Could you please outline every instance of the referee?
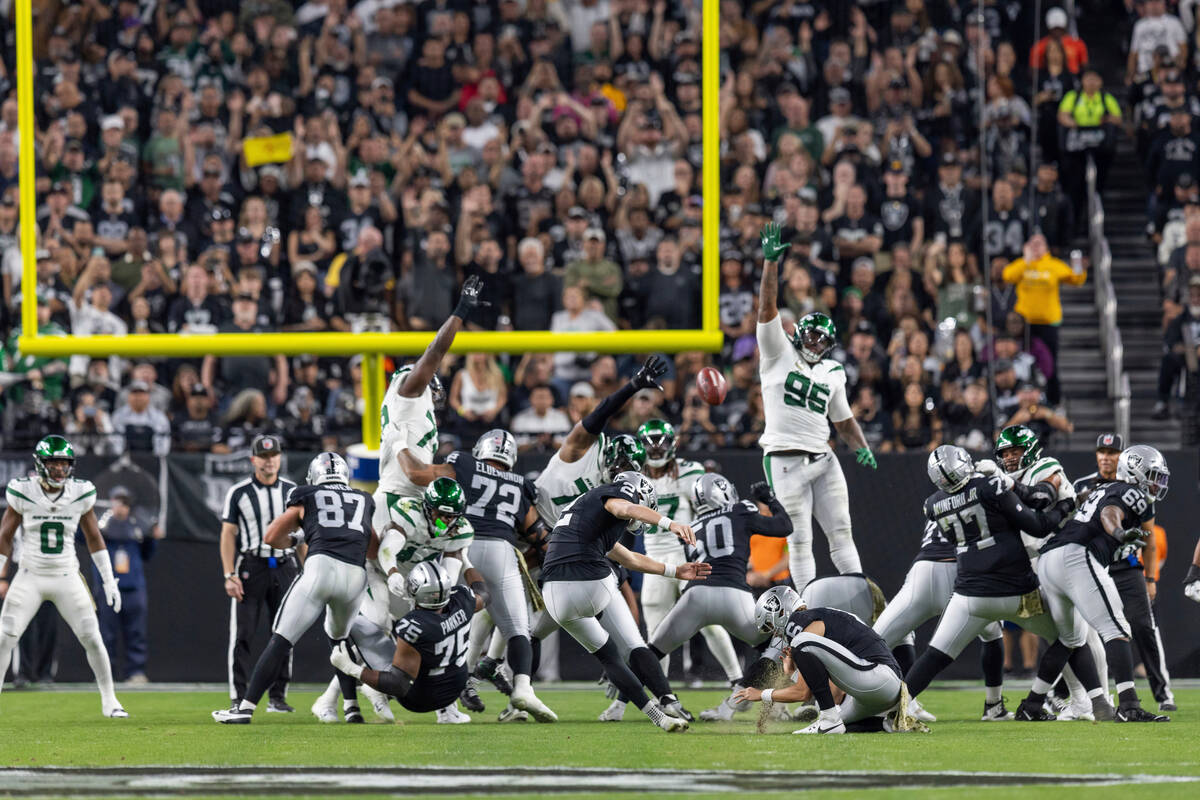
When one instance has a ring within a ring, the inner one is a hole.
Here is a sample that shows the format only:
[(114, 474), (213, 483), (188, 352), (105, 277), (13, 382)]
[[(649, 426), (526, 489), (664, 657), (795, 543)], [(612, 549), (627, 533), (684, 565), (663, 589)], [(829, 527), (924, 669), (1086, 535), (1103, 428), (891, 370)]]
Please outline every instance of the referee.
[[(272, 435), (259, 435), (253, 440), (250, 459), (254, 470), (253, 475), (231, 486), (225, 500), (220, 538), (220, 546), (225, 592), (231, 598), (228, 655), (229, 686), (232, 706), (237, 707), (244, 695), (254, 662), (250, 655), (250, 641), (263, 623), (270, 625), (288, 589), (299, 573), (296, 550), (273, 548), (263, 542), (268, 525), (286, 509), (286, 500), (295, 484), (279, 476), (281, 457), (281, 439)], [(269, 688), (268, 712), (291, 712), (295, 710), (286, 702), (286, 692), (292, 665), (288, 658)]]
[[(1153, 603), (1156, 592), (1157, 565), (1158, 559), (1156, 540), (1152, 535), (1143, 548), (1126, 547), (1118, 551), (1117, 558), (1109, 566), (1109, 571), (1117, 588), (1132, 635), (1141, 656), (1152, 691), (1161, 711), (1175, 711), (1176, 706), (1165, 661), (1161, 638), (1153, 610)], [(1121, 434), (1105, 433), (1098, 437), (1095, 450), (1097, 471), (1075, 481), (1074, 486), (1077, 493), (1098, 488), (1115, 480), (1118, 460), (1123, 448)]]

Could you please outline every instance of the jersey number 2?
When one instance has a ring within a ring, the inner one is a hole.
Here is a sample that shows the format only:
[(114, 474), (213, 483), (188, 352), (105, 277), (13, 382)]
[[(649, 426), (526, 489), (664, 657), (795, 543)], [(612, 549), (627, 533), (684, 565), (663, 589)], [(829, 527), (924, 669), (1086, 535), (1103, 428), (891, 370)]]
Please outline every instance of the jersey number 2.
[(788, 405), (802, 407), (806, 407), (816, 413), (823, 414), (827, 411), (827, 400), (831, 388), (823, 384), (813, 382), (807, 377), (798, 372), (790, 372), (787, 377), (784, 387), (784, 402)]

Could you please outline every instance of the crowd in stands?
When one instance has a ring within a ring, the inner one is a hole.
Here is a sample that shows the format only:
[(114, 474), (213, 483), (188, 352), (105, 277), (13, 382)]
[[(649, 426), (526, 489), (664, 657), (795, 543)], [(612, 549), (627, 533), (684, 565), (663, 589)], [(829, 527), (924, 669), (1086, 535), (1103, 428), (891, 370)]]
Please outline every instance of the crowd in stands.
[[(719, 248), (721, 354), (678, 354), (661, 392), (639, 394), (615, 425), (626, 430), (655, 415), (675, 421), (685, 450), (754, 446), (763, 424), (755, 335), (761, 225), (773, 219), (791, 244), (779, 280), (785, 325), (814, 310), (835, 319), (855, 412), (875, 450), (927, 450), (947, 441), (986, 451), (1000, 425), (1025, 420), (1046, 434), (1069, 430), (1056, 373), (1059, 283), (1083, 284), (1086, 270), (1069, 252), (1084, 223), (1077, 166), (1090, 155), (1104, 167), (1122, 111), (1104, 90), (1065, 10), (1055, 7), (1036, 20), (1036, 4), (915, 0), (863, 3), (780, 0), (721, 3), (721, 237), (702, 244), (700, 47), (701, 5), (697, 0), (246, 0), (81, 0), (36, 19), (36, 131), (19, 131), (11, 51), (0, 75), (0, 246), (3, 250), (3, 436), (6, 447), (24, 447), (46, 432), (65, 430), (84, 452), (238, 450), (259, 430), (278, 429), (293, 449), (357, 441), (362, 409), (360, 360), (278, 356), (190, 360), (42, 359), (19, 353), (21, 257), (17, 240), (17, 151), (35, 146), (38, 165), (37, 324), (42, 335), (154, 332), (432, 330), (451, 312), (461, 280), (477, 274), (492, 305), (471, 322), (478, 329), (576, 331), (699, 327), (701, 247)], [(450, 396), (443, 432), (455, 442), (498, 424), (510, 425), (526, 449), (548, 449), (638, 362), (596, 353), (455, 358), (443, 372)], [(1172, 69), (1184, 66), (1188, 42), (1132, 52), (1131, 73), (1152, 75), (1144, 103), (1173, 106)], [(1197, 194), (1148, 131), (1146, 153), (1167, 183), (1150, 205), (1170, 237), (1176, 199)], [(719, 408), (702, 403), (691, 379), (708, 363), (726, 370), (731, 394)], [(1187, 139), (1191, 117), (1165, 110), (1153, 119)], [(1189, 245), (1175, 272), (1200, 271), (1200, 244)], [(290, 136), (290, 157), (267, 145)], [(1162, 0), (1136, 3), (1149, 20)]]

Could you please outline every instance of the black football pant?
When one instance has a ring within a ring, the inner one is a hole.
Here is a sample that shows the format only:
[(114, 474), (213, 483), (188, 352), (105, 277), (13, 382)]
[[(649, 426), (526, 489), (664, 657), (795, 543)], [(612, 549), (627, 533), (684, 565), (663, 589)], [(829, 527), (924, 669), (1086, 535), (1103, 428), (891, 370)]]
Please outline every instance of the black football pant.
[(1157, 625), (1147, 592), (1143, 569), (1134, 568), (1110, 571), (1123, 604), (1125, 617), (1130, 627), (1131, 636), (1143, 663), (1153, 695), (1158, 702), (1162, 702), (1170, 696), (1169, 675), (1166, 668), (1165, 658)]
[[(293, 557), (274, 559), (275, 566), (271, 565), (272, 559), (244, 555), (239, 557), (237, 571), (242, 580), (244, 597), (241, 602), (231, 598), (229, 654), (229, 676), (231, 700), (236, 701), (245, 697), (250, 673), (256, 662), (251, 659), (250, 645), (255, 634), (264, 626), (269, 630), (288, 589), (299, 574), (299, 569)], [(291, 676), (291, 655), (283, 661), (277, 676), (272, 681), (268, 690), (270, 700), (283, 701), (286, 697), (287, 686)]]

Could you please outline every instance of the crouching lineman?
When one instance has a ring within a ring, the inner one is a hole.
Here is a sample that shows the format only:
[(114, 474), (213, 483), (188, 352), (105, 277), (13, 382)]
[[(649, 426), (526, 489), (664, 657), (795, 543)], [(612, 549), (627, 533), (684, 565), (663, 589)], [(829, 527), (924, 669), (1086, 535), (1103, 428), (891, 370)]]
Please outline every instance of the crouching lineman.
[(1018, 721), (1038, 721), (1055, 718), (1043, 709), (1046, 691), (1057, 679), (1068, 659), (1087, 690), (1096, 719), (1112, 719), (1112, 709), (1105, 700), (1091, 652), (1086, 648), (1083, 622), (1059, 627), (1042, 606), (1041, 594), (1021, 537), (1021, 531), (1042, 537), (1056, 530), (1070, 510), (1071, 501), (1062, 501), (1045, 513), (1025, 507), (1007, 487), (1004, 476), (980, 477), (965, 449), (944, 444), (929, 455), (927, 475), (938, 490), (924, 501), (925, 516), (955, 538), (958, 568), (953, 593), (927, 648), (904, 677), (912, 696), (917, 697), (941, 671), (959, 655), (964, 647), (994, 621), (1010, 619), (1051, 643), (1040, 664), (1034, 687), (1014, 714)]
[[(612, 482), (587, 491), (564, 509), (550, 537), (542, 572), (544, 601), (551, 617), (601, 662), (611, 683), (662, 729), (668, 731), (687, 730), (688, 724), (657, 659), (645, 643), (628, 607), (619, 596), (616, 580), (608, 558), (632, 570), (687, 580), (704, 579), (712, 570), (706, 563), (667, 565), (625, 548), (618, 541), (627, 530), (636, 531), (649, 524), (672, 532), (688, 545), (696, 544), (691, 528), (657, 513), (653, 485), (638, 472), (622, 472)], [(642, 688), (649, 688), (658, 701), (653, 703)], [(628, 664), (621, 658), (621, 647), (628, 651)]]
[(395, 624), (393, 632), (396, 638), (393, 657), (389, 665), (381, 669), (372, 669), (355, 662), (345, 640), (331, 651), (330, 662), (338, 670), (381, 692), (395, 697), (406, 710), (419, 713), (440, 710), (453, 703), (465, 686), (470, 672), (466, 662), (471, 619), (488, 601), (488, 594), (481, 575), (470, 566), (465, 569), (463, 576), (470, 586), (456, 585), (442, 565), (431, 560), (416, 565), (406, 578), (406, 592), (415, 607)]
[[(761, 515), (754, 503), (739, 500), (735, 487), (723, 476), (709, 472), (693, 483), (691, 502), (699, 515), (691, 525), (697, 543), (687, 552), (693, 561), (708, 563), (713, 570), (706, 580), (685, 583), (683, 594), (651, 636), (650, 649), (661, 657), (668, 655), (706, 626), (718, 625), (751, 646), (759, 645), (767, 636), (755, 625), (753, 596), (746, 580), (751, 535), (786, 537), (792, 532), (791, 521), (765, 480), (751, 487), (752, 496), (771, 510), (772, 516)], [(731, 720), (735, 712), (748, 710), (749, 703), (735, 703), (730, 695), (714, 708), (701, 712), (700, 719), (707, 721)], [(740, 664), (738, 673), (730, 682), (735, 695), (742, 688)]]
[(13, 478), (6, 487), (7, 508), (0, 523), (0, 575), (11, 555), (17, 527), (22, 529), (22, 555), (17, 573), (7, 590), (0, 615), (0, 681), (18, 641), (43, 602), (52, 602), (82, 645), (100, 691), (103, 716), (113, 718), (129, 717), (115, 696), (110, 661), (102, 639), (93, 599), (80, 574), (74, 543), (76, 530), (81, 530), (100, 576), (107, 604), (117, 613), (121, 608), (121, 591), (93, 509), (97, 492), (92, 482), (73, 478), (75, 458), (72, 445), (62, 436), (50, 435), (37, 442), (33, 456), (37, 477)]
[[(847, 725), (897, 709), (893, 730), (908, 730), (916, 723), (905, 713), (906, 695), (899, 666), (882, 639), (854, 615), (832, 608), (812, 608), (790, 587), (778, 586), (761, 595), (755, 607), (755, 620), (761, 631), (785, 638), (790, 646), (784, 653), (784, 672), (789, 675), (799, 672), (799, 679), (792, 685), (776, 689), (743, 688), (734, 697), (738, 700), (789, 703), (815, 699), (820, 712), (817, 721), (793, 734), (843, 734)], [(834, 702), (830, 682), (847, 695), (840, 705)]]
[[(323, 452), (311, 461), (307, 475), (307, 485), (293, 489), (287, 500), (288, 509), (271, 523), (264, 538), (268, 545), (281, 548), (295, 545), (297, 528), (302, 528), (308, 551), (303, 572), (291, 585), (277, 616), (271, 638), (255, 666), (245, 695), (237, 707), (212, 711), (213, 720), (223, 724), (249, 724), (256, 706), (300, 637), (325, 613), (325, 633), (335, 644), (347, 636), (367, 590), (366, 559), (374, 556), (378, 543), (371, 526), (373, 500), (369, 496), (349, 486), (349, 470), (343, 458), (335, 453)], [(347, 696), (353, 694), (353, 681), (344, 677)]]

